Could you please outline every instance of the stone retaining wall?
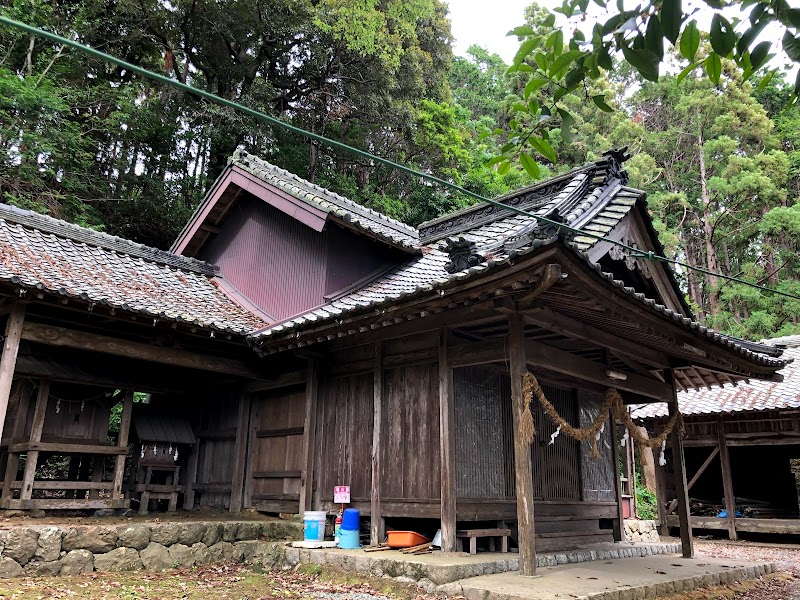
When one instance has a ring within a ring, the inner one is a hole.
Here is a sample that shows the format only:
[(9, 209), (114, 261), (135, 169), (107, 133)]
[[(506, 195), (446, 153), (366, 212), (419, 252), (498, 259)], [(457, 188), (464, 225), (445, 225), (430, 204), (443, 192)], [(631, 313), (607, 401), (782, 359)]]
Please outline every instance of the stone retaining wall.
[(302, 539), (302, 524), (295, 522), (277, 521), (252, 521), (133, 523), (120, 525), (49, 526), (17, 526), (0, 531), (0, 577), (75, 575), (98, 571), (130, 571), (140, 569), (163, 569), (230, 560), (274, 566), (284, 561), (284, 544), (269, 543), (271, 540)]
[(649, 520), (625, 519), (624, 522), (624, 535), (626, 541), (637, 542), (656, 542), (660, 541), (657, 526), (657, 521)]

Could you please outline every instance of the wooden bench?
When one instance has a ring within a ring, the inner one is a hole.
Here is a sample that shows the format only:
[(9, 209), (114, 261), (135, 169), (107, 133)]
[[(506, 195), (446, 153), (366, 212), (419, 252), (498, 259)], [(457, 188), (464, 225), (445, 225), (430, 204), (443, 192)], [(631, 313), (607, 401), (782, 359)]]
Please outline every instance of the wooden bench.
[(504, 553), (508, 552), (508, 538), (511, 533), (510, 529), (504, 528), (492, 528), (488, 529), (456, 530), (456, 539), (469, 539), (469, 554), (476, 554), (477, 550), (477, 538), (489, 537), (489, 550), (495, 552), (495, 538), (500, 538), (500, 552)]

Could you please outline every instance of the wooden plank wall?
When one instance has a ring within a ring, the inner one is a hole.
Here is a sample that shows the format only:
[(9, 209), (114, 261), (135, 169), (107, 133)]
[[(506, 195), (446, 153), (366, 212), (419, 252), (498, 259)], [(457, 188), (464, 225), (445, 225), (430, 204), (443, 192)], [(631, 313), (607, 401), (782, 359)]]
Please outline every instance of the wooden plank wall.
[(369, 501), (371, 492), (371, 456), (373, 425), (373, 373), (325, 377), (320, 385), (317, 418), (315, 469), (317, 486), (314, 504), (332, 502), (334, 485), (350, 485), (352, 502)]
[(302, 468), (302, 448), (305, 413), (305, 387), (297, 387), (276, 392), (265, 392), (253, 394), (251, 411), (250, 448), (248, 459), (249, 489), (253, 506), (271, 512), (297, 512), (299, 504), (300, 478)]
[(382, 493), (384, 498), (410, 500), (438, 499), (440, 495), (438, 370), (437, 364), (420, 364), (386, 370), (384, 377), (385, 385), (387, 431), (384, 442)]
[[(537, 434), (532, 447), (534, 466), (534, 482), (535, 498), (543, 500), (582, 500), (580, 447), (578, 442), (564, 435), (558, 435), (550, 445), (551, 436), (556, 430), (557, 426), (545, 413), (540, 403), (534, 400), (536, 409), (534, 415)], [(545, 396), (553, 405), (559, 414), (573, 426), (577, 424), (576, 391), (548, 385), (542, 385)]]
[(218, 388), (206, 395), (200, 423), (196, 426), (195, 433), (199, 434), (197, 472), (195, 482), (195, 501), (202, 506), (220, 509), (228, 509), (230, 505), (230, 484), (233, 472), (235, 439), (240, 395), (238, 391)]
[[(608, 423), (598, 442), (598, 448), (601, 455), (600, 459), (593, 458), (591, 454), (592, 450), (592, 441), (581, 442), (581, 474), (583, 489), (583, 501), (616, 502), (614, 475), (613, 457), (611, 445), (611, 430)], [(584, 427), (590, 425), (597, 415), (603, 399), (601, 394), (593, 392), (578, 391), (578, 400), (579, 426)]]

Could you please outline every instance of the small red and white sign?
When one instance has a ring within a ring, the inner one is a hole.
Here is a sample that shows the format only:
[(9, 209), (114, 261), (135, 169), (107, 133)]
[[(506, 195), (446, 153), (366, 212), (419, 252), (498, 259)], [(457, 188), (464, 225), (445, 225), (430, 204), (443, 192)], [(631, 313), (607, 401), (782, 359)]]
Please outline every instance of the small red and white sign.
[(334, 504), (346, 504), (350, 503), (350, 486), (334, 486)]

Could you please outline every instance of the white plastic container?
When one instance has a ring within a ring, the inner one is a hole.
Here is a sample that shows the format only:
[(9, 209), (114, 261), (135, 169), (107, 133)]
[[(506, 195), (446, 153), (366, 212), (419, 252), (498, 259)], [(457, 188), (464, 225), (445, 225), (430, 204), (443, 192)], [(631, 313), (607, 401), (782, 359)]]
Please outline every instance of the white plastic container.
[(304, 511), (304, 541), (324, 541), (325, 527), (327, 515), (325, 511)]

